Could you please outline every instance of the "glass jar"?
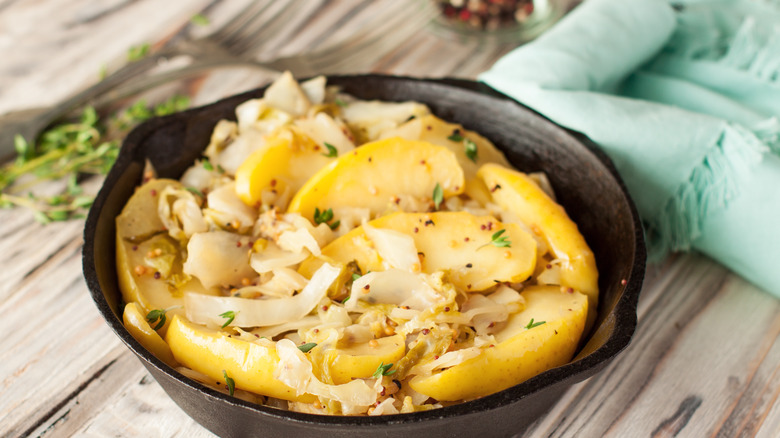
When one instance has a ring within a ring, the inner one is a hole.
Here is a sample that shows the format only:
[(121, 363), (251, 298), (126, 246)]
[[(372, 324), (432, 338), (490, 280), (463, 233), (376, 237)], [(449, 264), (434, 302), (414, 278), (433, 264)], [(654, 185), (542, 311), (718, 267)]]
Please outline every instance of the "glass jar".
[(462, 38), (489, 40), (495, 40), (501, 42), (523, 42), (534, 38), (560, 18), (565, 12), (560, 0), (428, 0), (434, 2), (441, 12), (433, 24), (435, 29), (441, 33)]

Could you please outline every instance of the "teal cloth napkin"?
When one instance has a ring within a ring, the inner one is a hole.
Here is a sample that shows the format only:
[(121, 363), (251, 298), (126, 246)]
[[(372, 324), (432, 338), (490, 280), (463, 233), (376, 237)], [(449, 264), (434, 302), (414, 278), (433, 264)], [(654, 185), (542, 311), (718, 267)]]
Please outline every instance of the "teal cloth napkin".
[(656, 258), (670, 251), (700, 250), (776, 296), (780, 296), (780, 62), (780, 0), (690, 0), (671, 3), (666, 0), (586, 0), (540, 38), (507, 54), (478, 78), (495, 89), (514, 98), (561, 125), (588, 135), (611, 157), (634, 200), (644, 224), (651, 255)]

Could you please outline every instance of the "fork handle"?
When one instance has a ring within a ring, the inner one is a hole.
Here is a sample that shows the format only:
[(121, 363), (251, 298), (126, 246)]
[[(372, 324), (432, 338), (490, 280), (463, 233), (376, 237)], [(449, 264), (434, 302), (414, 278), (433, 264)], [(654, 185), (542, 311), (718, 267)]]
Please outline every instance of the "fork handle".
[(279, 71), (265, 63), (227, 55), (228, 56), (218, 56), (198, 59), (187, 65), (176, 69), (142, 77), (137, 77), (125, 85), (108, 91), (99, 101), (99, 105), (118, 100), (141, 93), (160, 85), (176, 80), (194, 76), (203, 73), (204, 71), (222, 67), (239, 66), (247, 66), (262, 69), (270, 72), (279, 73)]
[[(91, 102), (98, 97), (110, 91), (120, 85), (147, 72), (156, 66), (160, 60), (167, 58), (170, 54), (167, 50), (163, 49), (155, 53), (149, 54), (142, 58), (127, 64), (107, 76), (98, 82), (79, 92), (73, 95), (42, 113), (37, 117), (38, 127), (38, 131), (42, 130), (52, 123), (66, 115), (77, 108), (87, 104)], [(27, 138), (28, 142), (32, 142), (36, 139)]]

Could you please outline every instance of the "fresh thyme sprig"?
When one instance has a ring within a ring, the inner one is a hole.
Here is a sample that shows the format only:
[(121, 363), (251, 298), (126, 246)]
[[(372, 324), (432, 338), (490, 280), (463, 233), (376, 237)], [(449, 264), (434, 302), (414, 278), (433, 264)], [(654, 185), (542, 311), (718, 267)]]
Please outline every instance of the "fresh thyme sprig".
[[(159, 105), (150, 108), (142, 99), (112, 118), (101, 119), (93, 107), (86, 107), (78, 119), (56, 125), (42, 133), (37, 142), (31, 143), (17, 134), (14, 144), (18, 156), (15, 160), (0, 167), (0, 207), (10, 208), (16, 206), (31, 209), (37, 222), (46, 223), (83, 217), (93, 200), (92, 196), (84, 195), (78, 179), (84, 175), (106, 174), (113, 165), (119, 152), (120, 140), (129, 130), (141, 122), (155, 115), (165, 115), (188, 108), (189, 98), (181, 96), (175, 96)], [(68, 182), (63, 192), (50, 196), (42, 196), (29, 192), (44, 181), (64, 179)]]
[(379, 378), (383, 376), (388, 376), (393, 374), (398, 370), (394, 370), (390, 371), (390, 369), (393, 365), (393, 363), (385, 364), (381, 362), (377, 369), (373, 374), (372, 377), (377, 378)]
[(233, 311), (231, 310), (232, 311), (227, 311), (220, 314), (218, 315), (221, 317), (227, 319), (224, 323), (221, 327), (221, 328), (225, 328), (226, 327), (231, 323), (233, 322), (238, 312)]
[(490, 245), (500, 248), (506, 247), (507, 248), (511, 247), (511, 242), (508, 238), (508, 236), (502, 236), (503, 233), (506, 232), (506, 229), (502, 229), (492, 234), (491, 241), (480, 246), (477, 250)]
[(316, 206), (313, 218), (316, 225), (324, 223), (334, 230), (339, 227), (340, 223), (340, 219), (334, 222), (331, 222), (334, 216), (334, 214), (331, 208), (321, 211)]

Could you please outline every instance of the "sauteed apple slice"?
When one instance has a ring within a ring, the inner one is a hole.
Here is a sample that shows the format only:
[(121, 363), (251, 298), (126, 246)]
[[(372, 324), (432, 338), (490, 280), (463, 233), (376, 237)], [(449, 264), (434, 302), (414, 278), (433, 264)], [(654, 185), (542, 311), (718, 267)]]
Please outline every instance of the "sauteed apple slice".
[(383, 133), (382, 138), (397, 136), (408, 140), (423, 141), (446, 147), (454, 152), (460, 165), (463, 169), (467, 182), (476, 176), (477, 171), (481, 165), (488, 163), (496, 163), (509, 167), (510, 165), (504, 156), (489, 140), (475, 132), (464, 129), (461, 124), (449, 123), (431, 114), (430, 114), (415, 118), (394, 129)]
[(381, 364), (394, 363), (403, 357), (406, 350), (405, 337), (400, 334), (377, 339), (375, 344), (367, 342), (337, 347), (330, 366), (330, 373), (334, 383), (339, 384), (347, 383), (354, 378), (370, 378)]
[[(296, 391), (275, 378), (274, 374), (280, 360), (274, 342), (262, 339), (252, 342), (232, 337), (225, 331), (214, 330), (191, 322), (176, 314), (172, 320), (165, 338), (174, 356), (179, 363), (201, 373), (209, 376), (219, 382), (224, 380), (223, 370), (234, 380), (236, 388), (287, 400), (301, 401), (310, 403), (316, 401), (316, 397), (309, 394), (296, 395)], [(328, 353), (331, 360), (329, 367), (330, 375), (336, 385), (345, 384), (355, 379), (370, 378), (380, 364), (396, 362), (405, 353), (405, 343), (402, 334), (378, 339), (376, 343), (364, 343), (345, 346), (338, 346)]]
[(489, 189), (493, 202), (503, 209), (511, 212), (546, 239), (555, 257), (561, 260), (561, 286), (581, 292), (588, 296), (589, 303), (587, 330), (592, 325), (595, 319), (598, 302), (598, 276), (594, 255), (575, 224), (560, 205), (554, 202), (529, 176), (520, 172), (493, 164), (486, 164), (479, 170), (478, 174)]
[(174, 358), (169, 346), (155, 330), (148, 323), (144, 314), (136, 303), (128, 303), (125, 307), (123, 315), (123, 322), (129, 333), (147, 349), (164, 362), (173, 368), (178, 365)]
[[(336, 148), (325, 150), (306, 135), (290, 127), (281, 130), (271, 137), (267, 138), (265, 146), (251, 155), (241, 164), (236, 173), (236, 191), (240, 198), (249, 206), (259, 205), (262, 201), (264, 192), (272, 192), (280, 195), (289, 190), (289, 197), (299, 190), (308, 179), (320, 169), (333, 161), (337, 153)], [(285, 208), (284, 204), (276, 207)]]
[(176, 360), (183, 365), (208, 376), (218, 382), (225, 382), (223, 371), (235, 381), (236, 388), (287, 400), (296, 400), (308, 402), (316, 401), (316, 397), (305, 395), (298, 397), (293, 389), (274, 378), (274, 370), (279, 361), (274, 343), (270, 341), (265, 345), (232, 338), (224, 331), (214, 330), (188, 321), (176, 314), (172, 319), (165, 338)]
[(588, 309), (588, 298), (581, 293), (561, 291), (559, 287), (545, 286), (530, 286), (522, 293), (526, 306), (524, 310), (511, 316), (503, 329), (495, 334), (497, 344), (485, 347), (480, 355), (440, 372), (427, 376), (413, 377), (409, 385), (416, 391), (442, 401), (467, 400), (491, 394), (520, 383), (544, 371), (568, 363), (576, 350), (585, 322)]
[[(463, 291), (480, 291), (492, 287), (498, 282), (517, 282), (526, 280), (532, 273), (536, 262), (536, 241), (517, 224), (503, 224), (491, 216), (477, 216), (463, 212), (407, 213), (398, 212), (370, 221), (369, 226), (379, 230), (390, 230), (411, 237), (420, 260), (420, 270), (427, 273), (442, 271), (448, 272), (448, 280)], [(382, 271), (388, 268), (386, 258), (381, 255), (381, 247), (366, 231), (365, 227), (358, 227), (321, 249), (324, 256), (345, 264), (355, 260), (363, 273), (370, 271)], [(302, 264), (299, 272), (308, 278), (323, 263), (318, 259), (310, 258)], [(506, 230), (494, 240), (493, 236), (502, 230)]]
[(364, 207), (370, 209), (372, 217), (388, 211), (398, 198), (409, 197), (419, 200), (431, 200), (437, 184), (442, 188), (444, 198), (462, 193), (464, 188), (464, 175), (454, 154), (447, 148), (420, 141), (410, 141), (398, 138), (391, 138), (366, 144), (347, 154), (343, 155), (311, 177), (290, 202), (288, 211), (300, 213), (310, 220), (314, 220), (315, 208), (324, 211), (332, 208), (334, 212), (340, 207)]

